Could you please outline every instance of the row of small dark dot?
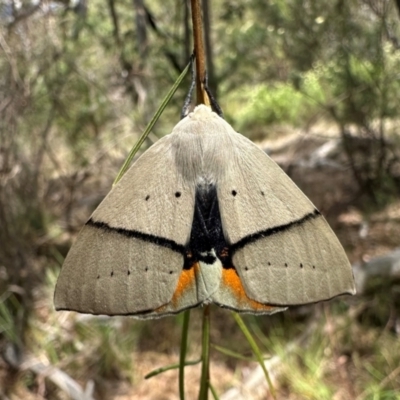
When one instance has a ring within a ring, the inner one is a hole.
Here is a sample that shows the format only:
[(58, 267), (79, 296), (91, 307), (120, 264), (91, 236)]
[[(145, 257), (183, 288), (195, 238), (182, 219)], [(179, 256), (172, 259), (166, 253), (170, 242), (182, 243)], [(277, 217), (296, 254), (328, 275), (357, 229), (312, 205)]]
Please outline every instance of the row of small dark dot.
[[(231, 194), (235, 197), (237, 195), (237, 191), (236, 190), (232, 190)], [(180, 192), (176, 192), (175, 195), (175, 197), (179, 198), (181, 195), (181, 193)], [(150, 199), (150, 195), (147, 195), (145, 198), (146, 202), (147, 201)], [(264, 192), (262, 191), (260, 192), (262, 196), (264, 196)]]
[[(234, 197), (237, 195), (237, 191), (236, 190), (232, 190), (231, 193)], [(262, 196), (263, 196), (266, 194), (262, 191), (260, 192)]]
[[(110, 275), (112, 278), (114, 274), (113, 270), (110, 274)], [(303, 268), (303, 264), (301, 263), (299, 264), (300, 268)], [(131, 272), (128, 269), (127, 274), (128, 275), (130, 275)], [(146, 267), (145, 269), (146, 273), (148, 271), (148, 267)], [(245, 269), (247, 272), (249, 268), (247, 267), (245, 267)], [(285, 267), (288, 267), (288, 265), (289, 264), (285, 263)], [(316, 268), (313, 264), (312, 268), (314, 269)], [(172, 272), (174, 271), (169, 271), (170, 274), (174, 273)], [(100, 275), (98, 275), (97, 278), (98, 280), (100, 277)], [(271, 264), (269, 261), (268, 263), (269, 267)]]
[[(114, 272), (113, 270), (110, 274), (111, 278), (112, 277), (114, 276)], [(149, 268), (147, 266), (145, 269), (146, 273), (147, 272)], [(132, 274), (131, 273), (128, 269), (127, 274), (128, 275)], [(169, 271), (169, 274), (173, 274), (173, 271)], [(100, 277), (100, 275), (98, 275), (97, 278), (98, 280)]]
[[(176, 198), (179, 198), (181, 196), (181, 192), (176, 192), (175, 195)], [(145, 198), (146, 202), (147, 201), (150, 199), (150, 195), (147, 195)]]
[[(299, 264), (300, 268), (303, 268), (303, 264), (301, 263)], [(288, 264), (286, 263), (283, 265), (286, 267), (288, 267)], [(313, 270), (314, 269), (316, 268), (315, 265), (312, 265)], [(270, 264), (272, 263), (268, 262), (268, 266), (272, 265)], [(248, 269), (248, 267), (245, 267), (246, 272)]]

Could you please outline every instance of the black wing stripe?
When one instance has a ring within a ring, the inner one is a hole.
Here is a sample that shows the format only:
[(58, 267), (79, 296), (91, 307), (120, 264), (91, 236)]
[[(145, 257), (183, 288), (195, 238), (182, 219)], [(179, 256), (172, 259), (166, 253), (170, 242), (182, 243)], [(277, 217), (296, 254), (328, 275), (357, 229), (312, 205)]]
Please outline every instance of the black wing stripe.
[(104, 231), (113, 232), (129, 238), (135, 238), (143, 241), (152, 243), (159, 246), (168, 248), (180, 254), (185, 255), (185, 246), (179, 244), (172, 240), (141, 232), (134, 230), (127, 229), (123, 228), (113, 227), (104, 222), (98, 221), (94, 221), (91, 217), (86, 223), (87, 226), (90, 226)]
[(230, 246), (230, 251), (231, 249), (232, 254), (236, 251), (245, 247), (245, 246), (258, 240), (275, 234), (280, 233), (301, 225), (306, 222), (313, 219), (320, 217), (321, 213), (316, 209), (314, 211), (308, 214), (297, 220), (292, 221), (286, 224), (281, 225), (266, 229), (262, 231), (256, 232), (245, 237), (241, 239), (237, 242)]

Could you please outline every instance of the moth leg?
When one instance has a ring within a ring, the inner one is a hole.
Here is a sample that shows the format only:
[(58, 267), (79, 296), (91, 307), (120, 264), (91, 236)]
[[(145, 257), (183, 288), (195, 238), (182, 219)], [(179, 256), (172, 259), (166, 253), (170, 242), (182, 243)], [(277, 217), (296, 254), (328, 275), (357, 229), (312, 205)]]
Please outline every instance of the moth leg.
[(189, 108), (191, 103), (193, 91), (195, 87), (195, 82), (196, 84), (195, 77), (196, 77), (194, 67), (194, 61), (195, 57), (194, 53), (193, 53), (190, 58), (191, 68), (191, 85), (185, 99), (184, 104), (182, 108), (181, 115), (181, 120), (189, 114)]
[(208, 75), (206, 71), (206, 74), (204, 82), (204, 88), (210, 100), (213, 111), (217, 113), (222, 119), (223, 117), (223, 112), (216, 99), (209, 88), (208, 83)]

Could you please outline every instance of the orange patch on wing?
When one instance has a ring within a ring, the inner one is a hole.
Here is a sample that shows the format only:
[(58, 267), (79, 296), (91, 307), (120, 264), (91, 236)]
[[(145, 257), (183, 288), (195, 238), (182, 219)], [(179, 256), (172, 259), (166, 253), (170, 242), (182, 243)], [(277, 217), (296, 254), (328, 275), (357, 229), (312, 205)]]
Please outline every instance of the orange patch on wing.
[(199, 270), (199, 263), (195, 263), (191, 268), (182, 270), (174, 293), (172, 299), (172, 304), (176, 305), (179, 301), (179, 299), (183, 296), (184, 292), (194, 285), (195, 283), (196, 276)]
[(165, 312), (168, 308), (172, 306), (172, 309), (177, 309), (179, 305), (179, 301), (184, 294), (184, 292), (190, 288), (195, 282), (195, 277), (199, 270), (199, 263), (195, 263), (190, 269), (184, 269), (181, 273), (174, 293), (170, 302), (166, 304), (155, 309), (154, 312), (160, 314)]
[(241, 306), (247, 307), (254, 310), (260, 311), (264, 310), (265, 311), (272, 310), (276, 307), (260, 303), (248, 297), (245, 291), (241, 281), (235, 269), (231, 268), (228, 269), (224, 268), (222, 275), (222, 281), (225, 286), (229, 287), (234, 294), (238, 301)]

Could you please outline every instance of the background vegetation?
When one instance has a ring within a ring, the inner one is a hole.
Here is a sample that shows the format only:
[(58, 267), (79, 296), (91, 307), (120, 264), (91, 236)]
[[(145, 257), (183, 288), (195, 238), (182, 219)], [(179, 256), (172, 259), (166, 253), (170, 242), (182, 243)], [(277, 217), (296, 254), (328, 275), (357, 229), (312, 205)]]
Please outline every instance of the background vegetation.
[[(155, 367), (177, 361), (181, 317), (144, 322), (117, 318), (97, 318), (53, 312), (52, 295), (58, 271), (75, 234), (108, 190), (125, 156), (174, 80), (186, 64), (191, 52), (189, 8), (186, 0), (31, 1), (0, 0), (0, 399), (68, 399), (62, 385), (68, 380), (63, 371), (97, 398), (177, 399), (176, 373), (172, 372), (143, 383), (142, 376)], [(400, 139), (398, 123), (400, 114), (400, 3), (393, 0), (216, 0), (204, 2), (210, 85), (232, 126), (255, 140), (263, 140), (268, 150), (327, 216), (353, 261), (368, 279), (356, 298), (336, 300), (327, 304), (299, 308), (268, 318), (246, 318), (266, 352), (274, 356), (278, 399), (400, 399), (400, 302), (399, 279), (385, 268), (400, 261), (396, 258), (375, 271), (374, 278), (369, 281), (368, 262), (373, 257), (389, 253), (400, 243)], [(220, 393), (245, 381), (246, 372), (257, 364), (247, 361), (237, 361), (215, 350), (210, 378)], [(214, 309), (212, 342), (246, 355), (250, 352), (228, 312)], [(182, 103), (190, 82), (185, 83), (147, 141), (145, 148), (176, 125)], [(198, 358), (200, 319), (196, 311), (192, 317), (190, 353)], [(188, 390), (196, 392), (198, 369), (188, 368)], [(254, 392), (243, 398), (265, 398), (265, 388), (260, 396)], [(59, 373), (59, 381), (50, 374), (49, 366)]]

